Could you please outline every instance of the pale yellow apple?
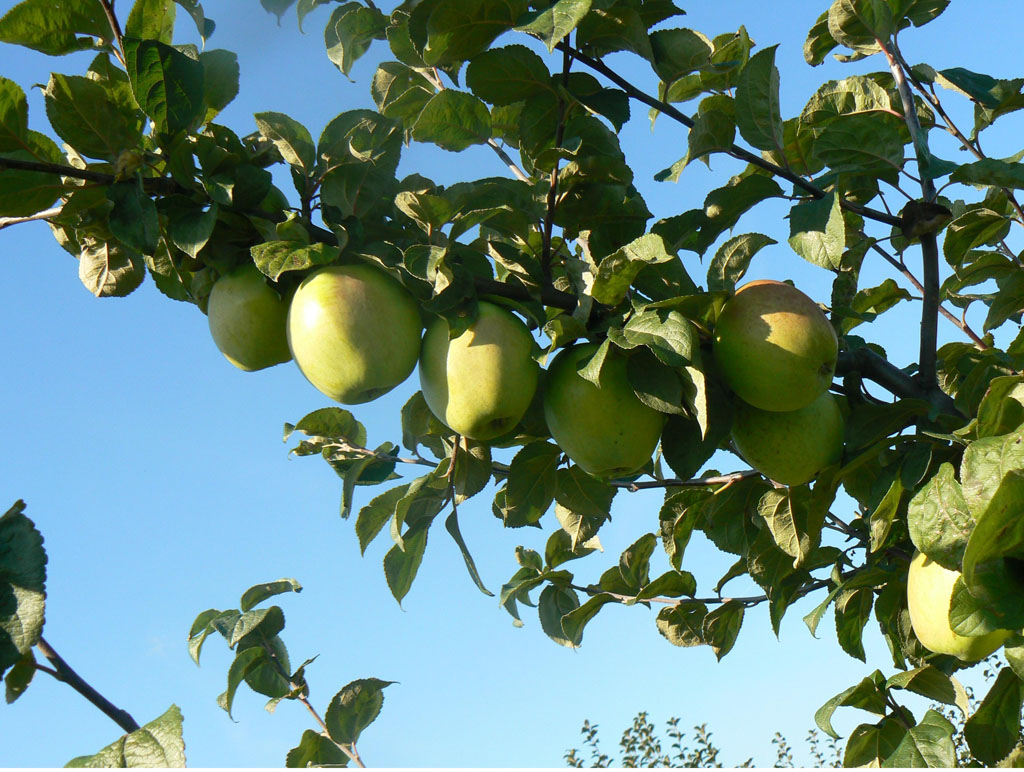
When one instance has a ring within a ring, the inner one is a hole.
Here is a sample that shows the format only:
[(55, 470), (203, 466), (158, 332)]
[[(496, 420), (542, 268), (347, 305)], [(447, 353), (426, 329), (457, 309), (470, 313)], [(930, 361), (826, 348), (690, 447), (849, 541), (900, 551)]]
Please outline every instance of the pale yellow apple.
[(379, 269), (366, 264), (323, 267), (305, 278), (294, 294), (288, 316), (288, 341), (297, 365), (309, 381), (326, 396), (344, 404), (356, 404), (370, 401), (389, 391), (407, 378), (415, 367), (419, 354), (422, 325), (418, 305), (409, 292), (396, 280)]
[(979, 636), (962, 636), (952, 631), (949, 620), (949, 613), (954, 585), (961, 572), (947, 569), (920, 552), (915, 552), (909, 568), (907, 587), (908, 608), (913, 629), (918, 640), (930, 651), (955, 656), (962, 660), (972, 662), (982, 659), (997, 650), (1012, 633), (1007, 630), (998, 630)]
[(815, 478), (822, 469), (839, 461), (842, 455), (844, 434), (844, 419), (835, 397), (829, 392), (825, 392), (805, 407), (795, 411), (781, 412), (762, 410), (739, 400), (735, 404), (732, 438), (736, 448), (749, 465), (775, 482), (792, 486), (804, 484)]
[(458, 434), (476, 440), (489, 440), (506, 433), (516, 426), (529, 406), (537, 386), (540, 367), (532, 357), (534, 341), (526, 325), (508, 310), (488, 302), (478, 302), (478, 317), (469, 328), (449, 341), (449, 324), (440, 316), (428, 325), (423, 341), (419, 369), (422, 392), (428, 406), (437, 418)]
[(716, 363), (726, 383), (744, 401), (763, 410), (792, 411), (806, 406), (829, 388), (836, 365), (838, 353), (837, 337), (830, 323), (818, 306), (804, 293), (783, 282), (763, 280), (747, 283), (726, 303), (714, 329), (713, 351)]
[(245, 371), (255, 371), (288, 361), (292, 358), (288, 345), (286, 330), (288, 303), (267, 282), (266, 277), (251, 263), (222, 276), (214, 285), (209, 296), (207, 309), (210, 332), (217, 347), (232, 364)]
[(636, 472), (649, 460), (660, 438), (665, 416), (639, 400), (628, 380), (626, 356), (613, 347), (604, 363), (599, 380), (600, 388), (581, 376), (577, 372), (598, 348), (598, 344), (588, 343), (564, 349), (553, 360), (547, 372), (543, 401), (544, 413), (552, 438), (578, 466), (593, 476), (605, 479), (627, 476)]

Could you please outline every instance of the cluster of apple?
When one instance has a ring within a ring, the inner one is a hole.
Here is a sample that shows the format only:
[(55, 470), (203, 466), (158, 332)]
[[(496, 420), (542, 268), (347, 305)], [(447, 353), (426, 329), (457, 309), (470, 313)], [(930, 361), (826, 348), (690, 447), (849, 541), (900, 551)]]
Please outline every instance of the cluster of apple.
[[(520, 421), (532, 401), (540, 379), (540, 368), (533, 356), (535, 345), (528, 327), (511, 312), (493, 303), (479, 302), (477, 319), (462, 333), (451, 337), (446, 320), (439, 317), (429, 323), (421, 341), (422, 322), (418, 305), (401, 284), (381, 270), (364, 263), (319, 268), (304, 279), (290, 299), (281, 298), (252, 264), (220, 278), (213, 288), (207, 309), (213, 339), (226, 358), (242, 370), (258, 370), (293, 359), (308, 380), (325, 395), (345, 405), (372, 401), (404, 381), (419, 362), (422, 392), (427, 405), (443, 423), (460, 435), (479, 441), (492, 440), (510, 432)], [(544, 412), (553, 438), (580, 467), (596, 477), (610, 478), (634, 473), (649, 460), (661, 435), (665, 416), (639, 401), (628, 381), (625, 356), (610, 354), (601, 370), (599, 388), (579, 375), (576, 369), (593, 354), (596, 344), (581, 344), (564, 349), (553, 361), (546, 377)], [(615, 415), (614, 427), (593, 417)]]
[[(371, 264), (329, 265), (306, 276), (290, 298), (282, 298), (250, 263), (219, 279), (207, 305), (212, 338), (228, 360), (243, 370), (257, 370), (294, 359), (307, 379), (325, 395), (345, 405), (372, 401), (406, 380), (418, 363), (422, 392), (429, 409), (452, 431), (479, 442), (493, 440), (512, 431), (531, 405), (542, 371), (533, 356), (535, 342), (526, 325), (506, 308), (481, 300), (475, 321), (454, 337), (441, 316), (430, 322), (423, 337), (419, 305), (399, 282)], [(845, 418), (830, 388), (838, 354), (837, 335), (818, 305), (791, 285), (774, 281), (753, 281), (739, 288), (723, 308), (714, 329), (713, 352), (719, 374), (734, 394), (733, 446), (751, 466), (778, 484), (801, 485), (815, 478), (822, 469), (841, 460)], [(629, 381), (626, 356), (613, 346), (600, 368), (599, 387), (578, 374), (599, 346), (582, 342), (559, 351), (546, 372), (543, 395), (544, 416), (553, 439), (578, 466), (595, 477), (607, 479), (632, 475), (647, 463), (661, 438), (665, 416), (638, 399)], [(953, 585), (960, 575), (917, 553), (911, 564), (908, 579), (908, 606), (915, 634), (928, 649), (970, 660), (980, 659), (1000, 647), (1010, 632), (1000, 631), (973, 638), (953, 633), (948, 618)]]
[[(481, 441), (493, 440), (513, 430), (531, 404), (541, 373), (533, 357), (534, 341), (525, 324), (505, 308), (486, 302), (478, 303), (478, 317), (461, 333), (452, 337), (444, 318), (432, 320), (421, 340), (421, 317), (417, 303), (399, 282), (369, 263), (324, 267), (307, 276), (290, 299), (282, 298), (251, 264), (221, 278), (212, 289), (208, 309), (211, 332), (218, 347), (233, 364), (245, 370), (260, 369), (293, 359), (309, 381), (325, 395), (345, 405), (369, 402), (403, 382), (419, 364), (423, 397), (437, 418), (459, 435)], [(715, 329), (714, 354), (723, 378), (738, 396), (733, 438), (737, 449), (751, 465), (773, 480), (790, 485), (804, 484), (842, 454), (843, 416), (828, 390), (837, 357), (837, 337), (822, 312), (806, 295), (784, 283), (764, 281), (745, 284), (727, 304)], [(597, 343), (582, 343), (562, 349), (547, 370), (543, 399), (544, 413), (552, 437), (573, 461), (592, 476), (607, 479), (633, 474), (649, 460), (660, 438), (666, 416), (637, 399), (628, 379), (625, 355), (613, 347), (600, 367), (599, 387), (577, 373), (596, 351)]]

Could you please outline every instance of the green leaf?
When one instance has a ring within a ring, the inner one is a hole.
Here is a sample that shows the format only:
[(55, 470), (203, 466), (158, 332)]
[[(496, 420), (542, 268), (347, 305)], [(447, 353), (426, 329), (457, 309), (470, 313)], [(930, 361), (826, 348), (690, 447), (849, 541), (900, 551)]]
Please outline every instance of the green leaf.
[(420, 521), (403, 535), (404, 550), (396, 544), (384, 557), (384, 568), (388, 586), (399, 605), (410, 589), (419, 567), (426, 547), (429, 521)]
[[(0, 216), (20, 217), (32, 215), (49, 207), (64, 193), (67, 187), (62, 181), (60, 175), (45, 172), (5, 169), (0, 176)], [(64, 164), (66, 160), (54, 141), (39, 132), (28, 130), (19, 149), (2, 153), (3, 157), (23, 161)]]
[(1012, 163), (996, 159), (984, 159), (973, 163), (960, 165), (950, 176), (950, 181), (974, 185), (1018, 189), (1024, 187), (1024, 169), (1019, 162)]
[(860, 54), (871, 54), (880, 50), (878, 40), (886, 41), (895, 33), (896, 29), (891, 9), (885, 0), (834, 0), (828, 12), (828, 29), (834, 40)]
[(239, 92), (240, 70), (236, 53), (226, 50), (216, 49), (201, 52), (199, 60), (203, 67), (204, 85), (203, 91), (206, 111), (202, 122), (209, 122), (232, 102)]
[[(715, 95), (702, 101), (699, 112), (694, 119), (694, 124), (687, 136), (688, 153), (681, 167), (677, 166), (680, 171), (692, 161), (704, 158), (712, 152), (727, 152), (735, 142), (736, 120), (734, 102), (732, 98), (721, 95)], [(677, 182), (678, 175), (667, 178)]]
[(24, 91), (13, 81), (6, 78), (0, 77), (0, 151), (8, 151), (22, 149), (28, 130), (28, 110), (26, 97)]
[(685, 550), (695, 527), (701, 522), (703, 515), (702, 506), (711, 493), (705, 489), (683, 489), (667, 496), (659, 514), (663, 546), (670, 560), (671, 564), (676, 570), (680, 569)]
[(140, 180), (131, 182), (115, 183), (107, 188), (106, 197), (114, 205), (108, 216), (111, 233), (126, 246), (142, 254), (151, 255), (157, 251), (161, 234), (158, 212), (153, 200), (144, 192)]
[(876, 552), (884, 546), (898, 511), (903, 491), (903, 486), (900, 477), (896, 477), (870, 516), (869, 521), (869, 552)]
[(559, 468), (556, 472), (555, 498), (557, 502), (570, 511), (584, 517), (604, 519), (608, 517), (612, 501), (618, 489), (591, 476), (574, 464), (566, 468)]
[(845, 334), (863, 322), (870, 321), (891, 308), (901, 301), (913, 298), (908, 291), (898, 286), (893, 279), (886, 279), (881, 285), (858, 291), (850, 304), (850, 308), (857, 316), (848, 316), (842, 320), (842, 329)]
[(431, 142), (446, 150), (459, 152), (472, 145), (485, 143), (491, 136), (490, 114), (485, 104), (473, 94), (447, 89), (432, 97), (426, 104), (412, 128), (413, 139), (422, 142)]
[(744, 613), (744, 606), (741, 602), (734, 600), (727, 600), (705, 616), (702, 629), (702, 637), (711, 647), (719, 661), (732, 649), (743, 621)]
[(476, 566), (459, 528), (456, 510), (453, 508), (452, 513), (446, 518), (445, 525), (446, 529), (458, 545), (471, 578), (481, 592), (488, 596), (493, 597), (493, 593), (489, 591), (483, 583)]
[(0, 518), (0, 593), (3, 597), (0, 614), (0, 674), (15, 665), (30, 652), (41, 636), (45, 614), (46, 555), (42, 536), (31, 520), (23, 514), (26, 504), (19, 500)]
[(64, 766), (71, 768), (181, 768), (186, 766), (182, 728), (183, 717), (177, 705), (172, 705), (164, 714), (135, 731), (123, 736), (94, 755), (77, 757)]
[(424, 106), (435, 93), (435, 87), (419, 72), (399, 62), (384, 62), (378, 67), (371, 84), (371, 93), (380, 114), (388, 118), (398, 119), (409, 124), (413, 124)]
[(955, 705), (960, 708), (964, 715), (968, 714), (970, 707), (966, 692), (961, 684), (953, 677), (930, 665), (927, 665), (916, 669), (895, 674), (886, 681), (886, 689), (904, 689), (948, 705)]
[(240, 608), (242, 612), (246, 612), (271, 597), (288, 592), (294, 592), (298, 593), (302, 591), (302, 585), (294, 579), (284, 578), (272, 582), (262, 583), (249, 588), (241, 597)]
[(541, 592), (538, 603), (538, 613), (542, 629), (551, 639), (560, 645), (569, 648), (575, 648), (575, 644), (568, 638), (562, 627), (562, 618), (580, 607), (579, 599), (572, 589), (549, 583)]
[(976, 519), (980, 518), (1003, 479), (1004, 475), (1010, 470), (1024, 468), (1024, 427), (1006, 435), (984, 438), (970, 444), (964, 454), (960, 471), (963, 493), (970, 512)]
[(123, 297), (134, 291), (142, 282), (146, 275), (144, 262), (139, 254), (116, 242), (97, 242), (86, 243), (79, 258), (79, 277), (85, 287), (97, 297)]
[(303, 732), (298, 746), (290, 750), (286, 755), (285, 768), (328, 767), (344, 767), (348, 765), (350, 759), (328, 736), (310, 729)]
[(1006, 237), (1010, 229), (1010, 221), (1007, 217), (992, 210), (979, 205), (956, 218), (947, 227), (943, 241), (943, 253), (946, 260), (951, 266), (960, 266), (964, 261), (965, 256), (972, 250), (982, 245), (988, 245), (997, 243)]
[(206, 18), (201, 4), (196, 0), (175, 0), (179, 6), (186, 10), (193, 20), (204, 44), (213, 33), (216, 25), (214, 21)]
[(849, 736), (843, 758), (843, 767), (878, 767), (897, 750), (907, 731), (894, 716), (887, 716), (876, 724), (862, 724), (855, 728)]
[(662, 635), (675, 646), (688, 647), (703, 645), (708, 642), (703, 638), (703, 628), (707, 613), (707, 606), (700, 601), (686, 600), (675, 605), (662, 608), (657, 617), (656, 624)]
[(31, 682), (37, 669), (35, 657), (33, 651), (29, 649), (29, 652), (22, 656), (7, 672), (4, 678), (5, 686), (5, 697), (8, 704), (15, 702), (27, 689)]
[(693, 596), (697, 590), (696, 580), (693, 575), (685, 571), (671, 570), (664, 573), (644, 586), (642, 590), (636, 594), (636, 601), (640, 601), (663, 597), (677, 598), (681, 596)]
[(709, 291), (725, 290), (731, 292), (746, 272), (754, 255), (763, 248), (778, 243), (773, 239), (760, 233), (750, 233), (736, 236), (725, 242), (719, 249), (709, 265), (707, 279)]
[(154, 40), (141, 40), (126, 38), (124, 42), (127, 70), (136, 102), (154, 122), (159, 133), (174, 134), (191, 129), (205, 117), (203, 64), (174, 48)]
[(808, 628), (812, 636), (816, 638), (816, 631), (827, 609), (842, 590), (842, 585), (838, 585), (830, 591), (822, 602), (810, 612), (804, 616), (803, 620)]
[(794, 559), (793, 568), (799, 567), (819, 545), (824, 515), (812, 506), (809, 490), (805, 487), (788, 487), (770, 490), (763, 495), (758, 503), (758, 512), (764, 519), (775, 543), (781, 550)]
[(829, 30), (828, 20), (829, 12), (825, 10), (818, 18), (808, 34), (803, 47), (804, 61), (813, 66), (821, 65), (828, 53), (835, 49), (838, 45)]
[(278, 112), (264, 112), (253, 115), (261, 136), (273, 142), (287, 163), (302, 170), (306, 175), (311, 174), (316, 162), (316, 149), (309, 131), (304, 126), (288, 116)]
[(819, 129), (841, 116), (882, 111), (889, 111), (894, 109), (889, 93), (875, 81), (866, 76), (855, 76), (841, 80), (831, 80), (821, 85), (802, 110), (799, 120), (804, 126)]
[(908, 731), (893, 754), (886, 759), (882, 766), (888, 768), (932, 767), (947, 768), (957, 767), (957, 758), (953, 740), (954, 726), (947, 719), (934, 709), (929, 709), (919, 723)]
[(563, 631), (567, 640), (571, 643), (572, 647), (577, 647), (581, 645), (584, 629), (587, 623), (597, 614), (601, 607), (610, 602), (615, 602), (615, 598), (608, 594), (604, 593), (594, 596), (578, 608), (564, 615), (561, 621)]
[(829, 193), (823, 199), (795, 205), (790, 212), (790, 232), (789, 245), (804, 259), (820, 267), (837, 271), (841, 265), (846, 244), (845, 227), (839, 199), (835, 193)]
[(351, 2), (340, 6), (335, 9), (325, 27), (325, 40), (328, 56), (344, 75), (348, 76), (354, 63), (366, 52), (374, 40), (384, 40), (389, 18), (375, 8), (366, 7), (359, 3)]
[(51, 0), (25, 0), (9, 10), (0, 20), (0, 42), (21, 45), (49, 55), (61, 55), (93, 47), (97, 39), (113, 42), (113, 34), (100, 0), (76, 0), (55, 5)]
[(708, 65), (713, 49), (711, 41), (701, 33), (686, 28), (660, 29), (649, 34), (653, 58), (653, 68), (664, 83), (671, 83), (684, 76)]
[[(285, 624), (283, 612), (278, 606), (272, 606), (268, 608), (246, 611), (238, 616), (234, 621), (229, 632), (226, 636), (229, 648), (233, 648), (241, 642), (247, 636), (254, 635), (246, 643), (250, 643), (259, 639), (269, 640), (283, 630)], [(240, 647), (239, 651), (246, 647)]]
[(978, 409), (977, 422), (977, 437), (982, 438), (1001, 435), (1016, 431), (1024, 422), (1024, 376), (1003, 376), (993, 378)]
[(447, 65), (470, 59), (487, 49), (494, 39), (517, 24), (520, 17), (526, 12), (528, 5), (525, 0), (449, 0), (435, 4), (427, 22), (427, 33), (426, 44), (423, 50), (423, 60), (428, 66)]
[(656, 234), (650, 233), (639, 237), (602, 259), (598, 266), (591, 291), (591, 295), (597, 302), (616, 306), (625, 296), (626, 292), (636, 276), (644, 267), (673, 260), (674, 256), (669, 250), (663, 238)]
[(968, 540), (963, 559), (963, 580), (970, 593), (1001, 620), (1000, 628), (1017, 629), (1024, 626), (1024, 582), (1019, 577), (1019, 564), (1024, 554), (1024, 520), (1019, 516), (1024, 507), (1024, 470), (1014, 469), (1005, 474), (984, 510), (977, 519), (977, 523)]
[(364, 554), (371, 541), (379, 534), (383, 527), (394, 515), (398, 502), (408, 493), (411, 483), (392, 488), (375, 497), (359, 511), (355, 526), (356, 533), (359, 540), (361, 554)]
[(960, 483), (956, 480), (953, 465), (944, 462), (934, 476), (910, 500), (907, 514), (909, 535), (917, 549), (949, 570), (959, 570), (967, 542), (974, 527), (974, 520), (968, 508)]
[[(190, 200), (182, 198), (163, 199), (160, 204), (168, 219), (168, 235), (174, 246), (194, 259), (208, 242), (213, 233), (219, 212), (219, 206), (215, 203), (204, 209)], [(171, 205), (168, 201), (175, 201)]]
[(487, 51), (474, 58), (466, 70), (466, 84), (476, 96), (493, 105), (509, 105), (526, 99), (539, 92), (551, 89), (551, 76), (542, 58), (523, 45), (513, 45)]
[(904, 158), (904, 141), (894, 120), (883, 120), (886, 116), (868, 113), (839, 116), (827, 124), (817, 136), (813, 145), (813, 153), (834, 172), (867, 173), (875, 175), (891, 174), (902, 169)]
[(140, 39), (152, 39), (170, 45), (172, 41), (176, 12), (176, 6), (174, 0), (136, 0), (125, 24), (124, 35), (128, 37)]
[(619, 564), (619, 571), (622, 580), (635, 594), (649, 583), (650, 559), (657, 544), (657, 538), (652, 532), (640, 537), (621, 554)]
[(548, 442), (538, 441), (524, 446), (513, 458), (509, 468), (506, 498), (509, 507), (543, 514), (553, 502), (557, 488), (557, 478), (556, 471), (562, 452), (559, 447)]
[(863, 630), (869, 618), (873, 602), (873, 591), (869, 589), (858, 589), (851, 591), (841, 591), (836, 598), (835, 611), (837, 638), (843, 650), (851, 656), (866, 663), (866, 658), (862, 641)]
[(628, 349), (645, 345), (662, 362), (671, 367), (682, 368), (700, 362), (699, 339), (695, 326), (679, 312), (665, 308), (654, 308), (637, 313), (631, 317), (613, 341), (620, 347)]
[(44, 92), (44, 96), (47, 115), (54, 130), (61, 138), (82, 155), (111, 161), (116, 160), (121, 151), (134, 148), (141, 138), (141, 127), (133, 114), (126, 114), (122, 107), (111, 100), (106, 89), (97, 81), (87, 77), (62, 75), (53, 73)]
[(346, 685), (331, 699), (324, 718), (329, 735), (334, 742), (351, 746), (358, 740), (361, 734), (379, 715), (384, 700), (383, 689), (395, 682), (371, 678), (354, 680)]
[(250, 250), (254, 262), (261, 272), (273, 281), (277, 281), (283, 273), (290, 271), (306, 271), (317, 266), (326, 265), (336, 262), (341, 251), (336, 247), (318, 242), (305, 246), (292, 241), (270, 241), (253, 246)]
[(779, 83), (779, 73), (775, 63), (776, 46), (771, 46), (760, 51), (751, 57), (740, 74), (735, 97), (736, 123), (742, 137), (754, 147), (761, 150), (780, 151), (785, 147), (783, 127), (780, 110)]
[(547, 47), (549, 52), (577, 26), (591, 8), (592, 0), (557, 0), (549, 7), (529, 12), (518, 20), (517, 31), (525, 32), (541, 40)]
[(859, 683), (846, 689), (829, 700), (815, 714), (815, 721), (818, 727), (832, 738), (839, 739), (839, 735), (832, 726), (831, 718), (838, 707), (849, 706), (860, 708), (884, 716), (888, 711), (888, 705), (885, 699), (884, 688), (885, 679), (879, 671), (875, 671), (870, 677), (865, 678)]

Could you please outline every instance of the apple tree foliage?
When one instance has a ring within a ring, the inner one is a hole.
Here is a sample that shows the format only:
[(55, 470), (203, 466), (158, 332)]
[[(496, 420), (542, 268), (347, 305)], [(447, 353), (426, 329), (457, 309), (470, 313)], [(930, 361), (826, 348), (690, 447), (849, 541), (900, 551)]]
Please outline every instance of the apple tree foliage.
[[(438, 518), (463, 552), (470, 579), (489, 594), (460, 532), (457, 507), (493, 484), (496, 525), (549, 531), (544, 553), (521, 547), (497, 599), (519, 625), (522, 606), (535, 606), (544, 632), (562, 646), (580, 646), (587, 623), (607, 604), (656, 606), (656, 628), (672, 645), (711, 647), (720, 659), (734, 646), (748, 608), (766, 603), (775, 631), (793, 602), (813, 593), (821, 602), (804, 620), (812, 633), (831, 606), (842, 650), (863, 661), (862, 632), (873, 616), (891, 651), (892, 673), (876, 670), (822, 705), (815, 721), (831, 737), (833, 711), (850, 706), (872, 715), (846, 741), (846, 764), (947, 765), (953, 761), (953, 725), (935, 710), (916, 717), (898, 701), (902, 689), (965, 708), (955, 672), (967, 663), (923, 649), (909, 624), (905, 582), (914, 549), (961, 574), (948, 615), (954, 631), (966, 635), (1024, 627), (1024, 334), (1024, 264), (1006, 240), (1023, 222), (1024, 163), (985, 155), (979, 138), (1024, 105), (1024, 79), (1000, 79), (962, 67), (941, 70), (904, 60), (898, 40), (941, 16), (950, 0), (838, 0), (822, 6), (804, 46), (806, 62), (877, 60), (877, 71), (821, 84), (798, 115), (782, 115), (774, 46), (755, 45), (744, 29), (712, 36), (685, 26), (684, 11), (671, 0), (409, 0), (385, 9), (373, 1), (261, 0), (279, 16), (295, 5), (300, 25), (317, 6), (327, 6), (326, 53), (344, 76), (371, 47), (386, 55), (368, 84), (377, 110), (345, 110), (316, 137), (294, 116), (262, 111), (251, 126), (228, 128), (217, 116), (239, 91), (236, 55), (207, 45), (216, 29), (197, 0), (137, 0), (122, 20), (108, 0), (23, 0), (0, 19), (0, 40), (53, 55), (86, 50), (96, 53), (85, 73), (53, 74), (45, 88), (46, 115), (29, 118), (23, 85), (0, 76), (0, 223), (46, 220), (60, 246), (78, 258), (80, 280), (97, 297), (127, 296), (148, 277), (166, 297), (204, 309), (215, 278), (252, 261), (284, 295), (315, 267), (365, 261), (401, 280), (427, 315), (443, 315), (456, 333), (472, 322), (478, 297), (505, 303), (536, 328), (541, 360), (578, 339), (601, 343), (580, 374), (595, 383), (612, 346), (628, 356), (635, 395), (668, 417), (655, 459), (633, 480), (597, 480), (570, 463), (548, 433), (537, 404), (511, 433), (486, 445), (453, 435), (415, 394), (402, 410), (402, 443), (373, 444), (352, 412), (327, 406), (285, 427), (299, 455), (320, 455), (342, 478), (342, 517), (353, 519), (360, 550), (386, 531), (393, 543), (384, 561), (384, 577), (398, 602), (408, 594)], [(749, 469), (722, 474), (705, 468), (715, 451), (728, 450), (733, 400), (716, 376), (708, 346), (717, 316), (756, 254), (776, 241), (742, 226), (745, 214), (772, 198), (790, 202), (788, 251), (833, 274), (830, 320), (841, 340), (836, 390), (849, 406), (843, 458), (806, 486), (780, 487)], [(653, 220), (618, 134), (635, 109), (688, 128), (687, 152), (657, 175), (659, 180), (685, 179), (689, 163), (723, 153), (747, 165), (708, 194), (703, 206)], [(213, 630), (237, 650), (223, 706), (242, 681), (273, 698), (303, 698), (302, 666), (292, 673), (280, 639), (280, 608), (257, 610), (244, 598), (239, 610), (203, 612), (190, 634), (193, 655)], [(1024, 687), (1024, 638), (1014, 637), (1004, 650), (1008, 664), (964, 727), (972, 755), (989, 765), (1008, 757), (1018, 740)], [(4, 659), (9, 691), (26, 682), (24, 661), (39, 638), (36, 576), (21, 591), (20, 563), (5, 555)], [(409, 143), (429, 143), (454, 153), (485, 144), (496, 156), (491, 175), (442, 187), (417, 173), (397, 177), (400, 156)], [(295, 758), (327, 762), (371, 720), (386, 682), (366, 679), (335, 700), (352, 715), (304, 738)], [(617, 493), (663, 487), (665, 504), (615, 563), (594, 552)], [(922, 297), (918, 362), (891, 363), (862, 327), (911, 296), (906, 283)], [(694, 576), (685, 557), (694, 529), (736, 561), (723, 577)], [(935, 155), (928, 138), (943, 131), (953, 135), (971, 158), (961, 164)], [(629, 82), (607, 60), (622, 51), (650, 67), (644, 83)], [(864, 261), (883, 261), (894, 274), (877, 286), (861, 286)], [(194, 42), (171, 40), (178, 7), (196, 22)], [(964, 340), (937, 347), (938, 315), (958, 325)], [(723, 588), (746, 574), (763, 594), (731, 599)], [(967, 99), (974, 125), (957, 125), (944, 105)], [(270, 168), (283, 165), (294, 184), (286, 196), (273, 185)], [(9, 512), (10, 539), (29, 539), (32, 529)], [(840, 488), (857, 504), (841, 516), (830, 511)], [(986, 309), (980, 334), (963, 321), (974, 306)], [(670, 569), (652, 577), (651, 558), (664, 549)], [(425, 475), (402, 479), (395, 469), (421, 465)], [(864, 390), (867, 381), (891, 395), (881, 401)], [(127, 753), (130, 736), (104, 753)], [(911, 188), (903, 209), (889, 202)]]

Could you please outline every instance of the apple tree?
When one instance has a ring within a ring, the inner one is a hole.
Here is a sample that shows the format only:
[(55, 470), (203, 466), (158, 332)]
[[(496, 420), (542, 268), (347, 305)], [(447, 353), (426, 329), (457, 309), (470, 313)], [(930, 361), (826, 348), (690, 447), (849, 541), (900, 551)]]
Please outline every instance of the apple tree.
[[(876, 71), (822, 83), (797, 116), (782, 115), (774, 46), (755, 45), (744, 28), (714, 36), (688, 27), (673, 0), (407, 0), (384, 9), (373, 1), (261, 0), (279, 17), (294, 6), (301, 25), (318, 6), (327, 6), (326, 53), (344, 76), (371, 49), (384, 57), (368, 85), (377, 109), (341, 111), (315, 139), (300, 117), (261, 111), (252, 126), (229, 128), (217, 116), (239, 91), (236, 56), (205, 44), (216, 29), (197, 0), (138, 0), (120, 17), (111, 0), (23, 0), (0, 19), (0, 40), (53, 55), (88, 50), (96, 54), (84, 73), (53, 74), (45, 88), (46, 116), (28, 115), (24, 85), (0, 77), (0, 227), (45, 219), (59, 246), (77, 257), (81, 282), (97, 297), (127, 296), (148, 277), (164, 295), (209, 315), (213, 340), (235, 366), (256, 370), (290, 360), (326, 396), (348, 406), (373, 400), (417, 372), (422, 387), (401, 410), (401, 441), (370, 442), (356, 412), (331, 405), (285, 425), (297, 456), (320, 456), (341, 477), (342, 517), (353, 521), (359, 549), (390, 537), (383, 577), (398, 602), (408, 594), (439, 518), (462, 552), (470, 581), (490, 595), (459, 527), (459, 508), (488, 497), (498, 527), (543, 529), (544, 549), (517, 549), (496, 599), (518, 625), (527, 605), (557, 645), (580, 647), (587, 623), (609, 604), (656, 606), (658, 632), (677, 647), (710, 646), (720, 659), (734, 646), (748, 608), (765, 604), (775, 632), (794, 601), (812, 595), (821, 602), (804, 620), (812, 633), (831, 607), (844, 654), (865, 660), (861, 634), (873, 617), (892, 654), (890, 674), (876, 670), (823, 704), (814, 719), (833, 738), (832, 713), (847, 706), (870, 714), (845, 742), (846, 765), (945, 766), (954, 764), (953, 725), (935, 709), (916, 716), (900, 702), (903, 690), (967, 711), (957, 673), (1002, 645), (1008, 662), (963, 728), (973, 757), (994, 765), (1015, 750), (1024, 698), (1024, 533), (1019, 515), (1024, 503), (1024, 264), (1011, 244), (1024, 219), (1021, 157), (992, 158), (982, 148), (983, 133), (1024, 106), (1023, 81), (905, 60), (899, 41), (942, 16), (949, 0), (838, 0), (822, 6), (803, 47), (806, 61), (878, 62)], [(725, 154), (746, 167), (708, 192), (704, 205), (655, 220), (638, 188), (621, 130), (636, 109), (688, 129), (685, 156), (666, 158), (660, 181), (686, 180), (691, 163)], [(617, 493), (662, 488), (665, 502), (616, 562), (597, 549)], [(465, 166), (465, 180), (444, 187), (415, 172), (397, 176), (402, 153), (417, 142), (457, 154), (478, 145), (494, 152), (494, 169)], [(272, 645), (246, 646), (231, 632), (236, 678), (276, 699), (304, 696)], [(921, 298), (917, 362), (891, 362), (882, 347), (862, 336), (871, 322), (913, 296)], [(769, 248), (781, 260), (804, 260), (833, 275), (831, 297), (814, 300), (787, 283), (747, 280), (752, 257)], [(721, 578), (688, 571), (687, 548), (695, 529), (736, 562)], [(788, 205), (789, 243), (744, 228), (745, 216), (766, 201)], [(194, 645), (253, 609), (202, 613), (190, 633)], [(9, 681), (40, 636), (6, 627)], [(178, 7), (196, 22), (193, 42), (172, 41)], [(937, 154), (939, 136), (950, 135), (970, 158), (958, 164)], [(893, 274), (875, 287), (860, 281), (865, 264), (884, 265)], [(939, 315), (957, 326), (963, 340), (938, 346)], [(743, 576), (757, 584), (758, 595), (732, 597), (725, 587)], [(648, 75), (630, 80), (614, 64), (634, 56)], [(314, 731), (307, 759), (335, 760)], [(969, 104), (974, 125), (957, 123), (950, 101)], [(272, 611), (251, 629), (277, 635)], [(652, 577), (654, 552), (663, 550), (669, 569)], [(283, 170), (293, 189), (276, 188), (271, 170)], [(364, 682), (375, 701), (385, 681)]]

